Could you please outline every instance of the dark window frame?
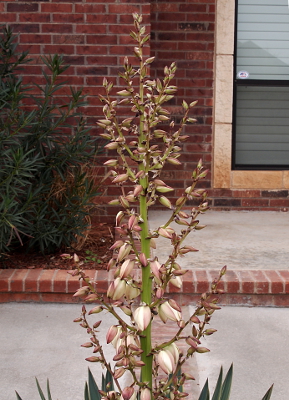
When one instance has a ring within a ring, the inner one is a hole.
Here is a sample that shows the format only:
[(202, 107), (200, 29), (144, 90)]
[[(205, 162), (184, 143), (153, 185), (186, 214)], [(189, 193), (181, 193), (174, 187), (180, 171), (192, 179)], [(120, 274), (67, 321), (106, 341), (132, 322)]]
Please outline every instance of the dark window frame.
[[(237, 79), (236, 76), (237, 72), (236, 68), (237, 64), (237, 38), (238, 16), (238, 0), (235, 0), (235, 18), (234, 41), (233, 70), (233, 101), (232, 108), (233, 106), (232, 115), (232, 158), (231, 162), (232, 170), (268, 170), (272, 171), (281, 170), (289, 170), (289, 158), (288, 160), (288, 164), (284, 165), (269, 165), (251, 164), (253, 165), (236, 164), (236, 119), (237, 109), (236, 105), (237, 101), (237, 90), (238, 86), (267, 87), (289, 87), (289, 80), (274, 80), (252, 79)], [(289, 132), (289, 125), (288, 130)]]

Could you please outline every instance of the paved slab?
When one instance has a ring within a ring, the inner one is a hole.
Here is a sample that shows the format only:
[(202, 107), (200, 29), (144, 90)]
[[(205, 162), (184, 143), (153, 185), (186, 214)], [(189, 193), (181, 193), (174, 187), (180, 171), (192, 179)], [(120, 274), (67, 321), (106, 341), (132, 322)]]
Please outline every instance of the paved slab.
[[(233, 384), (231, 395), (231, 400), (261, 400), (267, 390), (274, 382), (274, 389), (270, 400), (288, 400), (289, 388), (288, 371), (289, 363), (288, 359), (289, 349), (289, 309), (269, 308), (225, 307), (213, 314), (211, 327), (219, 330), (214, 335), (202, 340), (202, 344), (209, 348), (212, 352), (197, 355), (197, 369), (199, 373), (198, 377), (201, 387), (209, 376), (210, 388), (214, 389), (221, 365), (226, 373), (232, 362), (234, 366)], [(190, 307), (192, 313), (194, 308)]]
[[(35, 381), (36, 376), (41, 386), (46, 391), (46, 381), (49, 377), (52, 397), (53, 400), (84, 400), (84, 385), (87, 378), (88, 366), (99, 384), (102, 371), (98, 364), (89, 363), (84, 359), (92, 355), (91, 349), (83, 349), (80, 345), (90, 340), (84, 329), (72, 321), (81, 315), (81, 304), (39, 304), (7, 303), (0, 305), (0, 352), (1, 356), (0, 371), (0, 400), (16, 400), (15, 389), (24, 400), (40, 400)], [(104, 317), (101, 326), (101, 331), (106, 332), (109, 326), (113, 324), (112, 318), (108, 315), (100, 314)], [(105, 334), (101, 334), (102, 342), (111, 359), (114, 354), (112, 346), (105, 343)], [(94, 315), (93, 322), (97, 320)]]
[[(191, 233), (184, 243), (191, 245), (200, 251), (196, 253), (189, 253), (184, 257), (178, 260), (182, 266), (189, 269), (196, 268), (202, 268), (219, 269), (226, 265), (230, 269), (289, 269), (289, 213), (275, 212), (256, 212), (234, 211), (223, 212), (210, 210), (199, 217), (200, 224), (206, 225), (206, 228)], [(164, 224), (169, 218), (171, 214), (170, 211), (151, 211), (149, 215), (150, 225), (152, 229)], [(170, 253), (170, 240), (160, 237), (157, 240), (157, 249), (155, 253), (163, 263)], [(180, 225), (173, 223), (170, 225), (179, 231), (182, 229)]]

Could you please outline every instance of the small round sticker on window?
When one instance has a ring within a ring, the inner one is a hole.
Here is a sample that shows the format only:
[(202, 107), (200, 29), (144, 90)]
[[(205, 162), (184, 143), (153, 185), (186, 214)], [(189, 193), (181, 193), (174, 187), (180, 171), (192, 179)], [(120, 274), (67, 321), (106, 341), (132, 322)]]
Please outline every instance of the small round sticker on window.
[(239, 71), (237, 75), (238, 78), (241, 79), (247, 79), (249, 77), (249, 73), (246, 71)]

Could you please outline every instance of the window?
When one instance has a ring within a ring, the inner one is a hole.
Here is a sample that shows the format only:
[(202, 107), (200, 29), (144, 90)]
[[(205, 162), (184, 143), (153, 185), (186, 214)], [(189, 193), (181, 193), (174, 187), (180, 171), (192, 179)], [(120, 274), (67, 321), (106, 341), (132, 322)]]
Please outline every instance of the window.
[(236, 27), (234, 79), (233, 154), (233, 169), (289, 169), (289, 7), (288, 0), (238, 0), (236, 6)]

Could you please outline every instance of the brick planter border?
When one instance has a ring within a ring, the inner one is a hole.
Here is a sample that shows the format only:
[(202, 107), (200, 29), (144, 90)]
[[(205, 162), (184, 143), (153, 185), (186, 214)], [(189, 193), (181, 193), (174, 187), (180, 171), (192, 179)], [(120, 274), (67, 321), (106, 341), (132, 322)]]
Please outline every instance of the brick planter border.
[[(73, 277), (64, 270), (32, 269), (5, 269), (0, 271), (0, 302), (45, 302), (76, 303), (80, 301), (72, 296), (81, 284), (77, 277)], [(224, 277), (220, 286), (225, 292), (221, 297), (221, 304), (233, 305), (289, 307), (289, 270), (229, 270)], [(219, 275), (217, 270), (198, 270), (189, 271), (184, 277), (182, 290), (171, 286), (169, 289), (172, 296), (183, 305), (195, 302), (199, 299), (199, 294), (209, 289), (209, 283)], [(113, 272), (93, 270), (85, 271), (96, 283), (99, 293), (105, 293), (109, 283), (113, 278)]]

